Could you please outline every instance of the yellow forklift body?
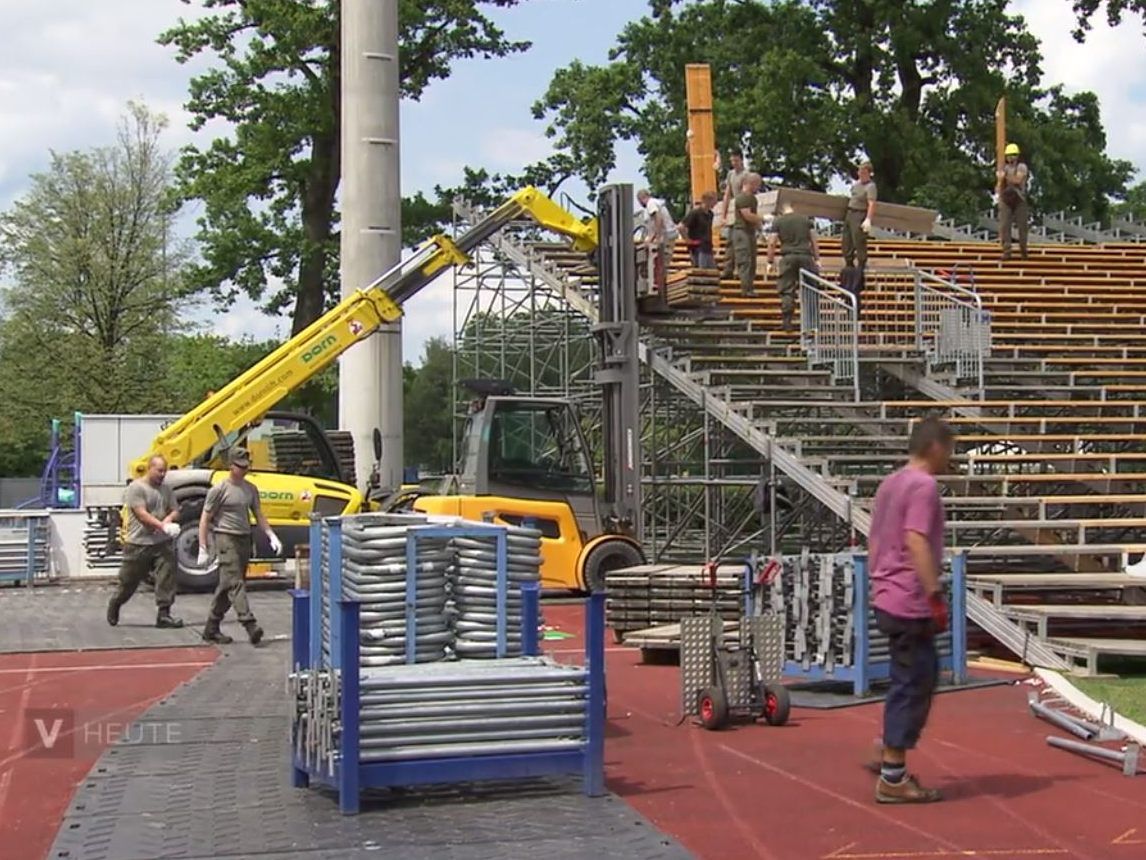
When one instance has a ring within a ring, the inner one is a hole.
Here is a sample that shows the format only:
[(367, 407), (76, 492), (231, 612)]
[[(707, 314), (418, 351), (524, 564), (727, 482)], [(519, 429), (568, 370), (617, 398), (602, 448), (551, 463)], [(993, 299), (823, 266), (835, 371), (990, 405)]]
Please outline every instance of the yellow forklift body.
[(584, 554), (585, 541), (570, 506), (564, 502), (524, 499), (496, 496), (460, 496), (420, 496), (413, 502), (413, 509), (423, 513), (462, 517), (470, 520), (481, 521), (486, 514), (492, 514), (494, 523), (506, 525), (519, 525), (524, 518), (533, 518), (542, 526), (543, 536), (541, 542), (541, 587), (545, 589), (578, 590), (583, 589), (583, 576), (579, 563)]

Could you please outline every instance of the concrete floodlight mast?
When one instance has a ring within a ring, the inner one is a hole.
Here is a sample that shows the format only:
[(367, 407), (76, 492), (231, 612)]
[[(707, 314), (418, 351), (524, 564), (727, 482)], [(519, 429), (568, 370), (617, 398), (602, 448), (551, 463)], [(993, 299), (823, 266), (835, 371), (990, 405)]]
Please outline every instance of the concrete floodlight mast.
[[(400, 260), (400, 204), (398, 0), (341, 0), (341, 291), (343, 298), (370, 283)], [(373, 464), (373, 430), (380, 430), (384, 447), (379, 467), (382, 486), (396, 488), (401, 484), (403, 460), (402, 343), (400, 322), (386, 326), (348, 352), (340, 361), (339, 424), (353, 433), (357, 474), (368, 475)]]

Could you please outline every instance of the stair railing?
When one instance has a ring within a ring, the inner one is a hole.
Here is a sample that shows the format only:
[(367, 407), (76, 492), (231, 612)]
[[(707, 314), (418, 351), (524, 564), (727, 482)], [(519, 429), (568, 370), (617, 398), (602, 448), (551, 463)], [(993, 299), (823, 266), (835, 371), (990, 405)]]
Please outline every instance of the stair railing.
[(829, 366), (832, 380), (852, 380), (854, 401), (860, 402), (859, 365), (859, 316), (856, 296), (839, 285), (831, 282), (806, 269), (800, 269), (800, 345), (808, 360), (809, 366)]
[(978, 400), (985, 397), (984, 361), (991, 351), (991, 317), (989, 311), (984, 310), (981, 297), (975, 291), (921, 269), (914, 269), (916, 350), (924, 356), (929, 371), (941, 366), (952, 366), (957, 381), (973, 381), (977, 387)]

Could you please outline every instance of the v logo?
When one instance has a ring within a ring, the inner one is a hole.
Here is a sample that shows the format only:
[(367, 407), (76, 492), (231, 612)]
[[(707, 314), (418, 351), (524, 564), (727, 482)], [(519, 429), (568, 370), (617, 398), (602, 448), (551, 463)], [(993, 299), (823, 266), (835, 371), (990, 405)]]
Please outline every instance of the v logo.
[(52, 723), (51, 732), (46, 731), (45, 720), (41, 718), (35, 718), (33, 722), (39, 735), (41, 744), (48, 750), (53, 749), (61, 731), (64, 721), (62, 718), (56, 718)]

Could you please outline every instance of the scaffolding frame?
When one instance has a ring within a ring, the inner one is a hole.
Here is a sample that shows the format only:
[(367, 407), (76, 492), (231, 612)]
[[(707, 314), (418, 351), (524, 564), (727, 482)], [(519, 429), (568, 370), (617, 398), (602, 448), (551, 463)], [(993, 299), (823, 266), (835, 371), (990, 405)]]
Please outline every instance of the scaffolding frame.
[[(848, 542), (848, 528), (811, 496), (783, 477), (773, 465), (645, 365), (640, 375), (642, 522), (643, 543), (650, 562), (696, 562), (701, 558), (736, 561), (752, 555), (801, 550), (805, 545), (830, 551)], [(459, 381), (469, 378), (490, 378), (508, 381), (519, 394), (568, 398), (576, 405), (593, 457), (597, 484), (603, 484), (601, 395), (594, 378), (599, 349), (590, 321), (534, 273), (521, 268), (493, 243), (479, 247), (468, 266), (453, 268), (453, 380), (455, 384), (454, 459), (459, 460), (458, 442), (469, 400)], [(532, 241), (541, 236), (530, 221), (507, 226), (508, 241)], [(595, 279), (584, 278), (578, 286), (585, 295), (595, 299)], [(464, 228), (464, 219), (457, 219), (454, 230)]]

